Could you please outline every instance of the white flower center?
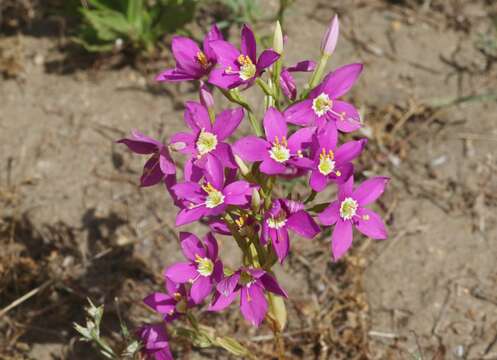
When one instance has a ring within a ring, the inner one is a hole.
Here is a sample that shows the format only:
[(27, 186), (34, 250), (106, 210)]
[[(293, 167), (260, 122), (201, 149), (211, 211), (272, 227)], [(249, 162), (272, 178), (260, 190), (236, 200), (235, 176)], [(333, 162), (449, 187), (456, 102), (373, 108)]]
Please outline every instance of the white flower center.
[(216, 149), (218, 142), (217, 137), (215, 134), (202, 130), (200, 134), (196, 143), (196, 147), (198, 152), (201, 156), (206, 154)]
[(216, 189), (209, 183), (206, 183), (208, 184), (202, 186), (203, 190), (207, 193), (207, 197), (205, 202), (205, 206), (208, 208), (214, 208), (224, 203), (225, 196), (220, 191)]
[(283, 211), (279, 211), (281, 212), (275, 217), (269, 217), (266, 222), (269, 227), (276, 230), (281, 228), (285, 226), (287, 221), (285, 213)]
[(330, 150), (327, 154), (325, 148), (324, 149), (323, 147), (321, 155), (320, 153), (320, 159), (318, 167), (319, 172), (322, 174), (326, 176), (333, 172), (335, 168), (334, 153)]
[(237, 60), (240, 66), (240, 70), (239, 75), (240, 78), (245, 81), (250, 79), (254, 77), (256, 73), (256, 67), (248, 56), (243, 54), (239, 56)]
[(340, 214), (341, 218), (345, 220), (349, 220), (353, 218), (356, 214), (357, 209), (358, 205), (357, 201), (350, 197), (346, 197), (342, 202), (340, 208)]
[(287, 142), (285, 137), (283, 137), (281, 143), (277, 137), (276, 137), (275, 141), (273, 145), (269, 151), (269, 154), (272, 159), (280, 163), (283, 163), (290, 159), (290, 151), (287, 146)]
[(205, 277), (209, 277), (213, 272), (214, 268), (214, 265), (211, 259), (207, 258), (203, 258), (197, 255), (195, 262), (197, 263), (197, 270), (199, 274)]
[(319, 116), (323, 116), (326, 112), (330, 111), (332, 107), (332, 101), (326, 93), (321, 93), (320, 95), (313, 99), (312, 108), (314, 110), (315, 114)]

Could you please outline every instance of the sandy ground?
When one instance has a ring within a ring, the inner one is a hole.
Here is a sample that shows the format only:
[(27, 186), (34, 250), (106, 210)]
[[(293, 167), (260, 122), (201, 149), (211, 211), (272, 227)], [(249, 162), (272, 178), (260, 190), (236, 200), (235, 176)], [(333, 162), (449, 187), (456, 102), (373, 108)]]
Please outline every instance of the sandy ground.
[[(389, 221), (390, 239), (379, 243), (356, 236), (354, 252), (339, 264), (329, 263), (328, 239), (293, 242), (294, 254), (279, 274), (290, 295), (290, 323), (286, 339), (289, 358), (322, 359), (497, 359), (496, 225), (497, 193), (495, 146), (497, 139), (497, 102), (493, 98), (465, 98), (497, 90), (496, 57), (478, 48), (481, 34), (491, 33), (497, 42), (497, 30), (492, 28), (497, 9), (491, 2), (433, 1), (430, 9), (373, 1), (299, 1), (288, 11), (288, 63), (318, 55), (320, 35), (334, 12), (341, 14), (343, 35), (330, 67), (361, 60), (366, 71), (351, 96), (364, 113), (364, 135), (370, 137), (369, 154), (358, 166), (365, 175), (391, 175), (391, 185), (378, 208)], [(82, 307), (86, 296), (109, 305), (107, 332), (112, 333), (115, 316), (114, 296), (122, 300), (126, 321), (135, 325), (152, 317), (137, 302), (149, 291), (160, 288), (160, 269), (180, 258), (174, 226), (174, 207), (162, 188), (141, 189), (136, 186), (143, 161), (113, 142), (135, 128), (164, 139), (183, 128), (181, 101), (196, 97), (187, 84), (174, 89), (174, 95), (148, 86), (150, 78), (130, 69), (103, 71), (47, 72), (48, 65), (63, 57), (52, 38), (0, 38), (2, 44), (16, 43), (24, 63), (21, 79), (0, 82), (0, 175), (1, 219), (0, 309), (34, 288), (41, 292), (0, 318), (0, 332), (6, 333), (3, 358), (56, 359), (88, 359), (97, 357), (89, 348), (76, 343), (70, 322), (83, 320)], [(252, 339), (261, 358), (271, 358), (271, 343), (256, 336), (268, 333), (268, 328), (257, 333), (237, 318), (235, 307), (226, 318), (204, 315), (206, 321), (227, 332), (235, 324), (240, 339)], [(179, 359), (222, 358), (218, 353), (179, 346)], [(222, 251), (233, 255), (233, 249), (226, 237)]]

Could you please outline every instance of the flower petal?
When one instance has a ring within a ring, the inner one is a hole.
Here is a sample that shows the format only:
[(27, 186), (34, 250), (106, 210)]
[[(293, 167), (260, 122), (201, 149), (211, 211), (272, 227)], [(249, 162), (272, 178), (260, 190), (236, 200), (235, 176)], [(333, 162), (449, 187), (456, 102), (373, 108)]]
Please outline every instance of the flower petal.
[(279, 54), (273, 50), (269, 49), (266, 49), (261, 53), (257, 62), (256, 68), (258, 73), (261, 73), (262, 71), (270, 66), (280, 58), (280, 54)]
[(277, 138), (281, 142), (283, 138), (286, 138), (288, 130), (286, 121), (281, 113), (277, 109), (270, 107), (266, 112), (264, 116), (263, 124), (266, 136), (266, 138), (270, 143), (274, 143)]
[(326, 125), (319, 131), (317, 135), (317, 139), (319, 144), (319, 149), (316, 149), (319, 154), (323, 148), (328, 152), (330, 150), (335, 151), (336, 146), (338, 137), (338, 132), (335, 123), (331, 121), (326, 123)]
[(354, 183), (354, 177), (352, 174), (346, 182), (342, 183), (339, 184), (338, 189), (338, 197), (339, 201), (343, 201), (346, 197), (352, 196), (353, 189)]
[(287, 69), (283, 69), (280, 75), (280, 85), (283, 92), (286, 97), (294, 101), (297, 95), (297, 89), (294, 78), (291, 74)]
[(154, 155), (148, 160), (144, 166), (143, 174), (140, 179), (140, 183), (142, 187), (152, 186), (160, 182), (164, 178), (164, 174), (162, 173), (158, 156)]
[[(213, 150), (199, 161), (197, 163), (199, 166), (204, 161), (206, 162), (209, 156), (213, 156), (217, 158), (221, 162), (222, 166), (233, 169), (237, 169), (238, 167), (234, 158), (231, 147), (226, 143), (218, 143), (215, 150)], [(205, 163), (201, 166), (205, 167)]]
[(298, 150), (302, 150), (310, 146), (312, 138), (316, 130), (316, 127), (305, 127), (298, 130), (293, 134), (292, 134), (288, 140), (288, 147), (292, 154), (297, 154)]
[(362, 71), (363, 65), (358, 63), (354, 63), (343, 66), (328, 74), (324, 79), (320, 86), (311, 92), (310, 97), (318, 96), (321, 92), (325, 92), (332, 100), (340, 97), (349, 91), (352, 86), (354, 85)]
[(268, 304), (264, 294), (263, 290), (256, 282), (250, 286), (241, 289), (240, 304), (240, 309), (244, 318), (248, 321), (253, 325), (257, 327), (261, 324), (265, 317), (268, 309)]
[(360, 116), (356, 108), (352, 105), (348, 103), (343, 101), (335, 100), (333, 104), (333, 111), (337, 113), (344, 114), (344, 119), (340, 118), (329, 115), (336, 120), (336, 125), (338, 129), (343, 132), (347, 133), (355, 131), (361, 127)]
[(268, 157), (268, 153), (269, 143), (265, 140), (255, 136), (252, 135), (239, 139), (232, 147), (235, 154), (239, 156), (243, 160), (252, 162), (257, 161), (261, 161)]
[(188, 81), (195, 80), (199, 78), (199, 74), (192, 74), (188, 73), (184, 70), (175, 68), (176, 69), (168, 69), (158, 74), (155, 78), (156, 81), (161, 82), (171, 82)]
[(285, 290), (281, 287), (274, 277), (273, 277), (267, 273), (264, 273), (263, 275), (258, 278), (261, 282), (265, 290), (286, 298), (288, 297), (288, 295)]
[(192, 285), (190, 293), (191, 297), (195, 304), (199, 304), (211, 293), (213, 285), (212, 283), (212, 279), (209, 277), (200, 276)]
[(327, 182), (328, 182), (327, 177), (322, 174), (317, 170), (313, 170), (311, 174), (309, 183), (312, 189), (317, 192), (320, 192), (326, 188)]
[(187, 199), (193, 202), (198, 203), (202, 201), (204, 195), (202, 189), (198, 183), (190, 182), (182, 182), (184, 183), (179, 183), (171, 187), (171, 189), (178, 198), (183, 199)]
[[(126, 138), (118, 140), (117, 143), (121, 143), (126, 145), (132, 152), (139, 154), (151, 154), (157, 151), (158, 147), (162, 145), (158, 142), (153, 139), (147, 137), (136, 131), (132, 134), (134, 138)], [(135, 136), (138, 135), (139, 137)]]
[(264, 159), (260, 166), (260, 171), (268, 175), (275, 175), (282, 174), (286, 171), (286, 167), (283, 164), (279, 163), (272, 159), (268, 157), (268, 158)]
[(228, 74), (225, 72), (225, 68), (214, 68), (210, 73), (208, 81), (211, 84), (223, 89), (228, 90), (236, 87), (243, 83), (243, 82), (237, 74)]
[(357, 141), (350, 141), (342, 145), (336, 150), (335, 155), (335, 159), (338, 164), (343, 164), (354, 160), (360, 155), (364, 148), (367, 143), (367, 139), (362, 139)]
[(212, 260), (213, 260), (217, 259), (218, 255), (218, 245), (217, 241), (213, 235), (213, 234), (209, 232), (204, 238), (204, 242), (207, 250), (207, 256)]
[(359, 205), (365, 206), (373, 202), (382, 195), (389, 180), (389, 177), (375, 177), (365, 181), (354, 190), (352, 197), (358, 201)]
[(184, 71), (185, 73), (190, 74), (194, 76), (202, 76), (202, 69), (199, 64), (196, 60), (197, 55), (200, 51), (198, 44), (194, 41), (186, 37), (180, 36), (173, 36), (171, 45), (173, 54), (175, 58), (177, 67)]
[(339, 202), (337, 201), (333, 201), (335, 202), (331, 202), (329, 206), (322, 212), (318, 214), (318, 218), (321, 223), (328, 226), (333, 225), (338, 221), (339, 217)]
[(223, 36), (216, 24), (214, 24), (204, 38), (203, 45), (204, 52), (208, 58), (212, 61), (216, 60), (216, 56), (214, 52), (211, 48), (210, 43), (213, 41), (219, 40), (223, 40)]
[(363, 234), (373, 239), (382, 240), (387, 238), (388, 234), (384, 223), (379, 214), (371, 210), (366, 208), (362, 208), (358, 213), (360, 217), (356, 225), (357, 230), (359, 230)]
[(232, 294), (235, 290), (240, 278), (240, 272), (236, 272), (230, 276), (226, 277), (217, 284), (216, 288), (218, 292), (225, 296)]
[(249, 183), (243, 180), (239, 180), (232, 183), (226, 186), (223, 192), (225, 196), (225, 203), (232, 205), (244, 205), (248, 203), (248, 196), (250, 196), (252, 192), (251, 187)]
[(225, 110), (218, 115), (214, 124), (213, 130), (217, 137), (218, 141), (222, 141), (233, 134), (233, 133), (238, 127), (244, 116), (244, 112), (242, 108), (237, 108), (235, 109), (231, 109)]
[(169, 314), (175, 310), (176, 300), (170, 296), (166, 294), (158, 292), (154, 292), (143, 299), (144, 303), (153, 310), (161, 314)]
[(256, 64), (257, 59), (256, 58), (256, 42), (254, 34), (252, 30), (247, 25), (243, 25), (241, 32), (241, 51), (244, 55), (248, 55), (251, 60), (253, 64)]
[(205, 169), (206, 171), (205, 176), (208, 182), (212, 184), (216, 189), (221, 190), (223, 189), (224, 181), (224, 169), (219, 159), (213, 156), (207, 158)]
[(195, 265), (189, 262), (188, 263), (184, 262), (180, 262), (172, 265), (168, 267), (165, 271), (164, 275), (174, 282), (179, 283), (186, 283), (194, 279), (199, 276), (197, 269)]
[(180, 232), (179, 236), (180, 236), (181, 245), (182, 251), (185, 257), (192, 262), (196, 261), (197, 257), (202, 257), (202, 258), (206, 256), (206, 251), (202, 243), (199, 238), (195, 235), (191, 233), (187, 232)]
[(317, 118), (317, 116), (312, 108), (312, 99), (307, 99), (289, 106), (285, 111), (284, 114), (286, 121), (292, 124), (303, 126), (305, 125), (314, 124)]
[(222, 40), (218, 40), (208, 43), (216, 56), (218, 64), (222, 65), (222, 72), (226, 66), (236, 66), (236, 61), (239, 55), (240, 55), (240, 51), (230, 43), (226, 41)]
[(301, 61), (292, 66), (288, 67), (286, 71), (293, 72), (307, 72), (314, 71), (316, 64), (314, 61), (310, 60), (304, 60), (306, 61)]
[(184, 117), (185, 121), (190, 128), (195, 131), (199, 131), (203, 129), (209, 132), (212, 132), (212, 127), (209, 116), (208, 109), (200, 103), (193, 101), (186, 101), (185, 104), (185, 108)]
[(198, 220), (204, 216), (206, 214), (207, 210), (205, 206), (200, 206), (190, 209), (187, 208), (183, 209), (177, 214), (176, 219), (176, 226), (180, 226), (194, 222)]
[(162, 147), (159, 158), (159, 164), (161, 171), (164, 175), (171, 175), (176, 173), (176, 167), (166, 147)]
[(288, 218), (287, 222), (287, 226), (295, 232), (301, 236), (311, 239), (315, 237), (320, 231), (319, 227), (312, 217), (305, 211), (301, 210), (293, 214)]
[(290, 245), (288, 232), (285, 226), (281, 228), (276, 230), (270, 231), (272, 240), (272, 245), (278, 258), (281, 264), (284, 261), (288, 254)]
[(237, 295), (238, 295), (238, 292), (234, 292), (226, 296), (218, 292), (214, 296), (213, 300), (211, 304), (208, 308), (208, 311), (213, 311), (217, 312), (221, 311), (225, 309), (235, 300)]
[(352, 244), (352, 224), (350, 221), (346, 221), (339, 219), (336, 224), (332, 234), (331, 245), (333, 257), (335, 261), (342, 257), (351, 246)]
[(185, 181), (190, 182), (195, 182), (195, 183), (199, 182), (203, 175), (203, 172), (201, 168), (195, 164), (195, 158), (191, 158), (186, 161), (186, 162), (184, 166), (184, 175)]

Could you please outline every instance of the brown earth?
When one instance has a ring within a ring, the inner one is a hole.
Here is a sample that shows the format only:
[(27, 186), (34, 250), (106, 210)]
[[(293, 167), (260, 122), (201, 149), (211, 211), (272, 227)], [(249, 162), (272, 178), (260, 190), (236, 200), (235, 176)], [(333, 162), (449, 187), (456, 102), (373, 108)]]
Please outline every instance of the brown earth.
[[(288, 11), (286, 21), (288, 36), (288, 62), (318, 57), (320, 37), (334, 12), (340, 13), (342, 37), (329, 67), (356, 61), (365, 62), (365, 73), (351, 95), (364, 114), (364, 135), (369, 137), (368, 153), (357, 166), (364, 175), (391, 175), (391, 186), (378, 207), (388, 221), (390, 236), (386, 242), (374, 242), (356, 236), (354, 252), (338, 263), (330, 263), (328, 239), (293, 242), (293, 254), (278, 275), (289, 293), (289, 328), (284, 334), (288, 358), (327, 359), (497, 359), (497, 301), (495, 260), (497, 256), (496, 197), (497, 87), (497, 7), (494, 1), (424, 1), (424, 5), (406, 1), (298, 1)], [(161, 288), (160, 270), (180, 257), (172, 203), (162, 188), (141, 189), (136, 186), (143, 160), (113, 143), (134, 128), (164, 138), (183, 128), (181, 101), (197, 97), (190, 86), (170, 87), (171, 91), (149, 86), (151, 77), (128, 68), (117, 70), (76, 70), (68, 74), (56, 65), (66, 54), (58, 50), (59, 38), (20, 35), (0, 38), (0, 47), (17, 59), (16, 78), (0, 82), (0, 311), (34, 289), (36, 294), (0, 316), (0, 359), (91, 359), (99, 357), (89, 346), (77, 342), (71, 323), (83, 321), (85, 298), (107, 305), (104, 332), (111, 337), (118, 327), (115, 297), (120, 299), (122, 317), (132, 327), (155, 318), (138, 304), (145, 294)], [(202, 314), (202, 319), (226, 335), (233, 331), (259, 358), (273, 358), (271, 331), (264, 327), (257, 331), (248, 327), (233, 308), (228, 315)], [(226, 354), (177, 344), (177, 359), (226, 358)], [(228, 238), (223, 238), (223, 252), (236, 255)], [(200, 225), (189, 227), (201, 234), (205, 231)]]

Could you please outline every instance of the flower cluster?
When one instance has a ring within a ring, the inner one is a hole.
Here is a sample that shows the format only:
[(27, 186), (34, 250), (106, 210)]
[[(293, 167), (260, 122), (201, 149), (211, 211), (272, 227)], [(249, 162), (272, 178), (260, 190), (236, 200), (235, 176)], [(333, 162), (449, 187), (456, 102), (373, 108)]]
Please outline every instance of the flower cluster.
[[(342, 99), (359, 78), (364, 66), (355, 63), (340, 67), (324, 76), (326, 64), (336, 45), (338, 37), (338, 20), (335, 16), (323, 39), (319, 64), (307, 59), (289, 67), (284, 67), (284, 38), (278, 23), (275, 32), (273, 49), (266, 49), (258, 55), (254, 33), (247, 25), (242, 28), (240, 49), (225, 40), (215, 25), (203, 40), (203, 51), (194, 40), (178, 36), (173, 38), (172, 49), (177, 67), (165, 71), (157, 77), (158, 81), (199, 81), (199, 101), (186, 101), (184, 118), (188, 131), (176, 133), (164, 144), (135, 131), (130, 138), (119, 140), (133, 152), (151, 156), (145, 165), (141, 181), (142, 187), (164, 183), (177, 208), (176, 226), (201, 221), (209, 226), (209, 231), (201, 240), (194, 233), (180, 232), (181, 248), (186, 261), (170, 265), (164, 272), (165, 291), (151, 294), (143, 300), (146, 305), (161, 316), (167, 325), (184, 315), (191, 320), (192, 309), (206, 302), (208, 311), (222, 311), (238, 298), (241, 313), (246, 320), (257, 327), (270, 315), (270, 308), (282, 304), (287, 295), (274, 276), (273, 266), (286, 260), (290, 250), (290, 232), (308, 239), (315, 238), (326, 227), (332, 227), (331, 252), (335, 262), (351, 248), (354, 227), (363, 234), (374, 239), (385, 239), (388, 233), (379, 215), (366, 207), (382, 194), (388, 181), (386, 177), (374, 177), (354, 187), (354, 161), (367, 146), (366, 138), (340, 143), (340, 134), (357, 131), (361, 126), (360, 114), (354, 106)], [(144, 326), (139, 332), (147, 356), (158, 359), (170, 359), (171, 355), (164, 325)], [(234, 269), (224, 266), (218, 250), (218, 236), (229, 236), (241, 249), (243, 257), (239, 267)], [(243, 90), (255, 85), (263, 91), (266, 109), (261, 122), (242, 95)], [(295, 182), (296, 178), (306, 178), (308, 194), (282, 193), (281, 184)], [(212, 89), (218, 89), (235, 107), (216, 113)], [(311, 202), (326, 189), (331, 185), (337, 189), (335, 198), (329, 199), (324, 206), (310, 206)], [(299, 94), (292, 72), (313, 72), (309, 83)], [(247, 118), (255, 134), (229, 141), (244, 119)], [(184, 162), (182, 172), (178, 173), (171, 153), (183, 154)]]

